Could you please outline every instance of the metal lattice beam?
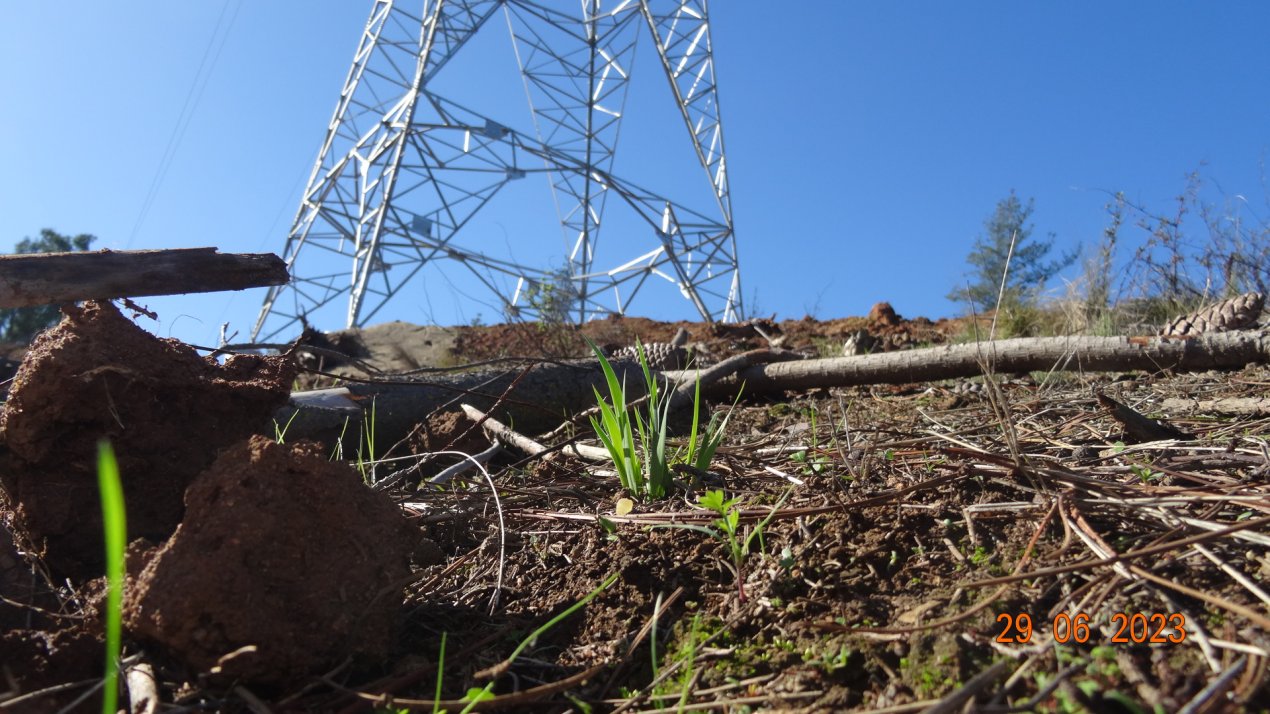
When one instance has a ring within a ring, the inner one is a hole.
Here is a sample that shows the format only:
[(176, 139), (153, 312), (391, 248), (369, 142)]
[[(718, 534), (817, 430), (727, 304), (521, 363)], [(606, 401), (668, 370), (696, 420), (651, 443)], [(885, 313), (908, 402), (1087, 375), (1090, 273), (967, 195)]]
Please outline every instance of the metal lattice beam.
[[(273, 340), (325, 308), (345, 304), (345, 324), (362, 326), (426, 268), (467, 272), (494, 297), (507, 316), (583, 320), (596, 315), (625, 313), (653, 277), (671, 283), (705, 320), (736, 320), (741, 314), (739, 274), (705, 1), (667, 0), (583, 1), (580, 16), (563, 13), (552, 3), (523, 0), (417, 0), (413, 2), (375, 1), (284, 249), (293, 282), (268, 292), (252, 337)], [(711, 207), (693, 206), (625, 180), (613, 173), (629, 84), (642, 28), (648, 30), (716, 203)], [(431, 83), (499, 10), (503, 11), (524, 82), (536, 137), (434, 93)], [(464, 233), (465, 226), (509, 184), (544, 173), (554, 194), (561, 228), (570, 247), (563, 268), (522, 264), (484, 249)], [(629, 223), (608, 229), (605, 249), (598, 242), (604, 217), (616, 209), (625, 212)], [(636, 255), (620, 255), (616, 250), (635, 247)]]

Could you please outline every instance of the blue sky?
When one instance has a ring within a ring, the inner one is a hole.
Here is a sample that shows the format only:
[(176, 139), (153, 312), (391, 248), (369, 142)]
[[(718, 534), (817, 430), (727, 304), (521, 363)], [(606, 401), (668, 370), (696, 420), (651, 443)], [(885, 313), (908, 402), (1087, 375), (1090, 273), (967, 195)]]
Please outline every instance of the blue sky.
[[(945, 317), (960, 310), (943, 297), (963, 279), (965, 256), (996, 203), (1011, 191), (1035, 199), (1036, 234), (1056, 233), (1058, 249), (1093, 246), (1106, 222), (1107, 192), (1122, 191), (1132, 200), (1164, 212), (1197, 168), (1263, 221), (1270, 218), (1264, 163), (1270, 153), (1270, 2), (868, 2), (817, 0), (795, 3), (714, 0), (710, 11), (746, 306), (780, 318), (857, 316), (884, 299), (905, 316)], [(215, 246), (226, 252), (280, 252), (371, 3), (307, 0), (94, 3), (70, 0), (58, 3), (7, 3), (0, 10), (0, 244), (4, 249), (45, 227), (99, 235), (98, 247), (121, 249)], [(264, 291), (143, 299), (162, 318), (146, 328), (201, 344), (213, 344), (223, 322), (245, 337), (254, 322)], [(496, 312), (438, 285), (425, 296), (402, 295), (383, 317), (449, 323), (498, 319)], [(647, 175), (656, 168), (641, 164), (635, 130), (620, 145), (617, 170)], [(638, 303), (634, 312), (662, 318), (693, 318), (687, 301)], [(523, 90), (482, 110), (525, 116)], [(515, 77), (509, 49), (482, 59)], [(518, 202), (490, 219), (512, 225), (520, 219)], [(544, 185), (541, 210), (554, 221), (554, 208)], [(635, 83), (664, 86), (664, 77), (647, 74)]]

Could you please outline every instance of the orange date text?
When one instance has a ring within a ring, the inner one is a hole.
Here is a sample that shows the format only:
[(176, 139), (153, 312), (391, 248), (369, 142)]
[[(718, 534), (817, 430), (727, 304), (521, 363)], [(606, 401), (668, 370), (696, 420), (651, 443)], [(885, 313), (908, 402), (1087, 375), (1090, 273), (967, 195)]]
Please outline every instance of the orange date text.
[[(1186, 639), (1186, 617), (1179, 613), (1116, 613), (1112, 615), (1108, 632), (1109, 641), (1114, 644), (1178, 644)], [(1089, 615), (1082, 613), (1071, 614), (1059, 613), (1048, 625), (1055, 643), (1085, 643), (1098, 634), (1093, 628)], [(1032, 617), (1026, 613), (999, 613), (995, 619), (1001, 628), (994, 641), (1010, 644), (1026, 644), (1031, 641), (1036, 627)]]

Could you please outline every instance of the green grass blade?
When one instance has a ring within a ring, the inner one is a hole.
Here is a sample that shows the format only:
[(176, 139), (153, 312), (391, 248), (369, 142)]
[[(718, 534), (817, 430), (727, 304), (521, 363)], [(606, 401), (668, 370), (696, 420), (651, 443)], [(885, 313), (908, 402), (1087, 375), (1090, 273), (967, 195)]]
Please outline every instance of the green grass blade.
[(701, 383), (699, 378), (695, 380), (692, 419), (690, 431), (686, 447), (686, 457), (685, 462), (697, 466), (698, 458), (698, 442), (697, 444), (700, 415)]
[(98, 444), (97, 470), (103, 521), (106, 563), (107, 589), (105, 616), (106, 642), (104, 687), (102, 697), (102, 714), (113, 714), (117, 711), (118, 697), (118, 669), (121, 650), (122, 601), (125, 569), (126, 529), (126, 512), (122, 485), (116, 458), (109, 442), (102, 439)]
[(443, 631), (440, 646), (440, 651), (437, 666), (437, 675), (436, 680), (433, 710), (433, 714), (440, 714), (446, 710), (440, 708), (443, 679), (444, 664), (447, 640), (447, 632)]
[(712, 416), (703, 436), (701, 448), (693, 465), (702, 472), (708, 470), (714, 455), (723, 442), (725, 437), (728, 424), (741, 396), (741, 392), (739, 390), (736, 398), (720, 421), (717, 413)]

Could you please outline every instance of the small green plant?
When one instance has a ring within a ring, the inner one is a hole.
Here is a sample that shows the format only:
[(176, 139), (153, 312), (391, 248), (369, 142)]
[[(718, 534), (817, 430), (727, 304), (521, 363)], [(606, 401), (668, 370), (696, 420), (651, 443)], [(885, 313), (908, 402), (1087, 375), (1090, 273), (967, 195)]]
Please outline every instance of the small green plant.
[[(667, 447), (668, 422), (673, 393), (666, 390), (652, 372), (641, 342), (636, 339), (636, 351), (648, 394), (645, 409), (635, 411), (633, 420), (628, 405), (625, 384), (618, 380), (612, 365), (596, 345), (588, 341), (603, 370), (609, 394), (608, 402), (595, 388), (599, 417), (591, 417), (592, 427), (608, 452), (623, 488), (635, 497), (647, 499), (665, 498), (673, 484), (672, 464), (687, 463), (699, 471), (707, 470), (724, 439), (729, 421), (740, 395), (725, 414), (715, 413), (703, 430), (700, 424), (701, 402), (700, 380), (695, 381), (692, 426), (685, 446), (671, 454)], [(639, 435), (638, 446), (635, 437), (636, 431)]]
[(288, 419), (285, 425), (281, 424), (275, 419), (273, 420), (275, 433), (275, 441), (279, 444), (285, 444), (285, 435), (293, 422), (298, 415), (300, 409), (296, 409)]
[(762, 543), (764, 529), (792, 492), (786, 491), (764, 519), (755, 525), (748, 535), (742, 537), (740, 533), (740, 512), (736, 507), (737, 499), (727, 499), (722, 490), (715, 489), (708, 491), (699, 497), (698, 505), (719, 515), (712, 523), (712, 527), (685, 525), (672, 526), (701, 531), (720, 541), (727, 547), (731, 561), (730, 565), (736, 579), (739, 600), (743, 603), (746, 599), (744, 588), (743, 564), (746, 558), (751, 552), (751, 545), (756, 538)]
[(818, 454), (811, 456), (809, 450), (794, 452), (791, 456), (792, 460), (800, 464), (802, 473), (809, 476), (819, 474), (825, 471), (830, 466), (830, 461), (828, 457), (823, 454)]
[(697, 678), (694, 666), (703, 637), (701, 631), (701, 617), (699, 613), (694, 615), (687, 633), (683, 636), (675, 650), (667, 652), (662, 669), (677, 664), (679, 668), (676, 678), (654, 689), (655, 694), (664, 696), (678, 694), (677, 710), (683, 711), (691, 692), (692, 683)]
[(1164, 477), (1163, 473), (1154, 471), (1148, 466), (1135, 464), (1131, 464), (1129, 468), (1143, 485), (1158, 481)]
[(98, 444), (97, 470), (103, 521), (107, 584), (105, 615), (106, 642), (104, 688), (102, 698), (102, 714), (115, 714), (118, 701), (118, 669), (122, 643), (121, 632), (126, 540), (126, 512), (122, 485), (116, 458), (109, 442), (102, 439)]
[(447, 633), (443, 631), (440, 645), (440, 649), (437, 667), (437, 675), (436, 679), (433, 710), (433, 714), (439, 714), (444, 711), (440, 706), (443, 678), (444, 667), (447, 638)]
[(673, 478), (667, 453), (667, 435), (671, 394), (662, 392), (658, 380), (653, 376), (641, 342), (637, 338), (636, 345), (638, 358), (648, 390), (646, 417), (638, 410), (635, 415), (644, 455), (645, 484), (647, 496), (655, 499), (664, 497), (670, 490)]
[(969, 557), (970, 562), (977, 567), (981, 567), (989, 561), (990, 555), (982, 545), (977, 545), (972, 553)]
[(843, 643), (838, 646), (836, 650), (827, 648), (823, 651), (818, 651), (811, 647), (804, 649), (802, 656), (805, 663), (822, 668), (825, 672), (832, 673), (847, 666), (854, 651), (847, 644)]
[(371, 483), (375, 480), (375, 443), (376, 421), (376, 403), (372, 398), (372, 403), (369, 420), (363, 420), (362, 427), (359, 433), (359, 446), (356, 466), (364, 482)]
[(635, 496), (643, 496), (646, 490), (642, 464), (636, 448), (633, 423), (627, 408), (625, 384), (619, 382), (611, 364), (595, 344), (590, 344), (599, 360), (606, 380), (611, 402), (606, 402), (597, 389), (593, 389), (600, 413), (599, 418), (591, 417), (591, 423), (598, 437), (604, 445), (610, 456), (622, 487)]
[(703, 433), (698, 437), (701, 408), (701, 386), (699, 378), (694, 386), (693, 419), (683, 461), (690, 464), (699, 471), (707, 471), (717, 450), (723, 441), (730, 418), (740, 398), (743, 387), (738, 393), (732, 405), (722, 417), (718, 411), (713, 414)]

